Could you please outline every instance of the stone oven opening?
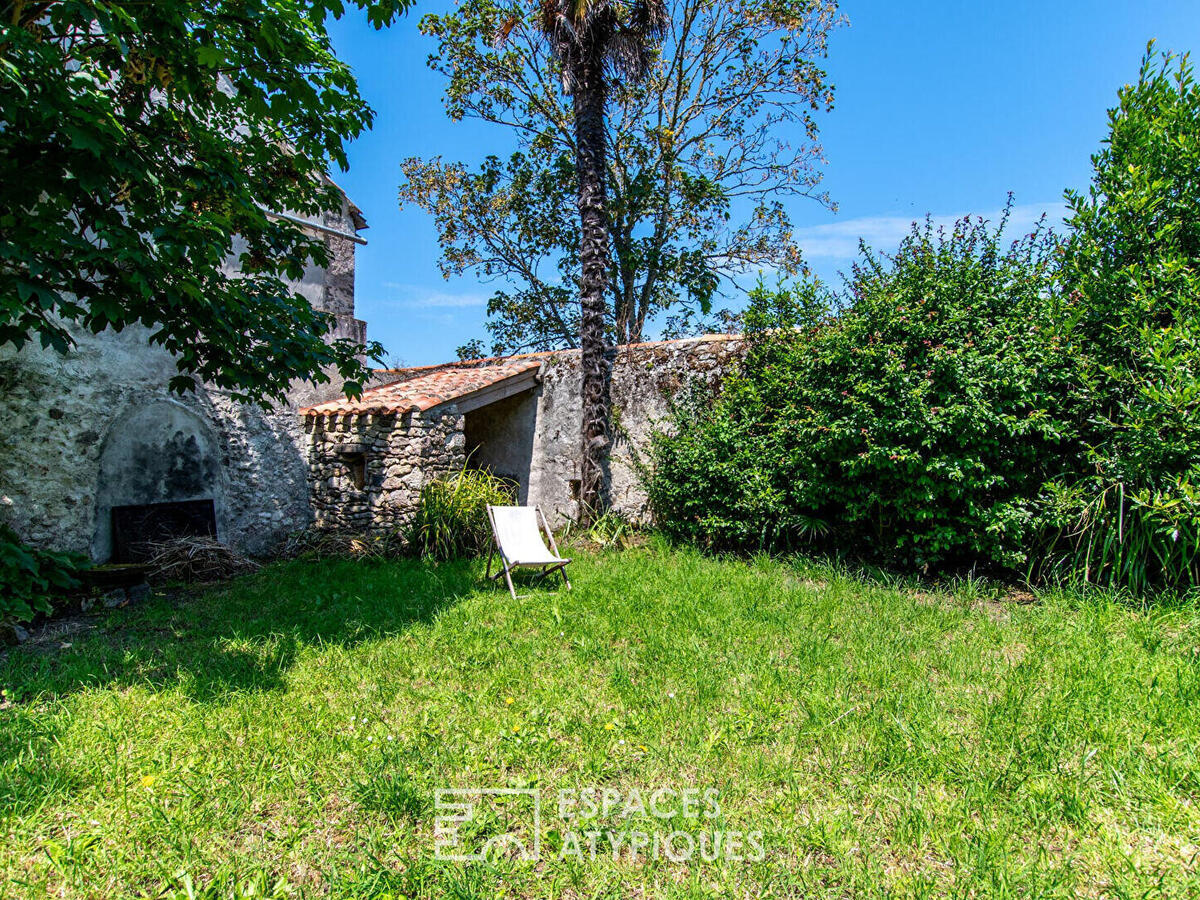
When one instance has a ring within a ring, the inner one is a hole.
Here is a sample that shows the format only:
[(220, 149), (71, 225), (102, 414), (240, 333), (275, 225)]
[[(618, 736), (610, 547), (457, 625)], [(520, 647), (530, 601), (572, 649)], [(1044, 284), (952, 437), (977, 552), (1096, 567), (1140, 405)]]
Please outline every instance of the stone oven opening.
[(178, 537), (216, 537), (215, 505), (211, 499), (189, 501), (121, 506), (112, 508), (112, 536), (113, 548), (112, 561), (118, 563), (136, 563), (145, 561), (150, 557), (149, 546), (155, 543)]
[(218, 444), (207, 423), (193, 411), (173, 400), (154, 399), (120, 416), (110, 427), (101, 452), (92, 556), (97, 561), (135, 562), (144, 557), (147, 543), (178, 537), (221, 536), (224, 507)]

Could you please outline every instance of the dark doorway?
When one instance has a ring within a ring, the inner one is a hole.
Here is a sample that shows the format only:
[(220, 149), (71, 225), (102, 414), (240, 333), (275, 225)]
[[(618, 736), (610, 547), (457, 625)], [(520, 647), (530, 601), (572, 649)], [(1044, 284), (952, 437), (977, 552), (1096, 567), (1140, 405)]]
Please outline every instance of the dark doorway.
[(531, 389), (470, 411), (465, 415), (464, 428), (469, 467), (485, 469), (515, 485), (516, 502), (527, 503), (530, 481), (537, 414), (537, 392)]
[(217, 532), (214, 502), (210, 499), (122, 506), (112, 507), (113, 561), (120, 563), (145, 562), (149, 557), (150, 544), (181, 537), (215, 537)]

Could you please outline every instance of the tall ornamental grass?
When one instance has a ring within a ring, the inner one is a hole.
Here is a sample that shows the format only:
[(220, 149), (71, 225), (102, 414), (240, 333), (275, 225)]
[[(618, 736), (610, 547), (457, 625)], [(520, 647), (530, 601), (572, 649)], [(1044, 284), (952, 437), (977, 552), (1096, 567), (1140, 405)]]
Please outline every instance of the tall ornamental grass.
[(411, 549), (424, 558), (442, 560), (479, 554), (487, 550), (492, 540), (486, 506), (513, 504), (513, 491), (509, 483), (483, 470), (468, 468), (461, 472), (429, 482), (423, 487), (415, 515), (409, 527), (408, 538)]

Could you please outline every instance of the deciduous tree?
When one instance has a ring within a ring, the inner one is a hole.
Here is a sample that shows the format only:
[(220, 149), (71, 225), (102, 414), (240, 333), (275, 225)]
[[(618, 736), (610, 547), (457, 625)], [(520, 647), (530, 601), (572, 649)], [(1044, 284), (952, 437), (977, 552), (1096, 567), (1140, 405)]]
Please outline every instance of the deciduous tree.
[[(614, 84), (604, 130), (608, 152), (604, 175), (610, 234), (605, 327), (617, 343), (638, 341), (655, 316), (666, 316), (679, 331), (701, 326), (731, 276), (763, 266), (792, 273), (802, 267), (784, 202), (799, 195), (829, 203), (820, 186), (817, 114), (832, 105), (832, 89), (821, 66), (828, 34), (840, 20), (835, 0), (667, 0), (666, 34), (642, 81)], [(494, 0), (465, 0), (451, 13), (423, 17), (421, 29), (439, 41), (429, 65), (447, 77), (446, 108), (452, 119), (473, 118), (512, 129), (517, 149), (509, 157), (489, 156), (479, 168), (440, 159), (407, 159), (400, 200), (430, 211), (439, 226), (445, 275), (473, 272), (500, 284), (488, 307), (494, 353), (579, 346), (579, 222), (574, 200), (578, 177), (575, 107), (559, 88), (563, 66), (533, 27), (542, 7)], [(505, 42), (497, 44), (493, 36), (507, 29)]]
[[(335, 57), (325, 28), (326, 16), (344, 13), (341, 0), (57, 0), (5, 0), (0, 5), (0, 179), (5, 188), (0, 220), (0, 343), (21, 346), (32, 340), (65, 351), (79, 327), (95, 332), (140, 323), (179, 361), (172, 389), (188, 390), (198, 378), (228, 389), (241, 399), (263, 401), (281, 397), (295, 377), (324, 381), (336, 370), (353, 392), (363, 379), (362, 347), (348, 341), (324, 342), (332, 322), (287, 285), (311, 261), (326, 262), (326, 244), (270, 211), (314, 217), (340, 205), (340, 194), (325, 175), (332, 164), (346, 165), (344, 144), (373, 120), (348, 67)], [(391, 22), (411, 0), (353, 0), (378, 28)]]

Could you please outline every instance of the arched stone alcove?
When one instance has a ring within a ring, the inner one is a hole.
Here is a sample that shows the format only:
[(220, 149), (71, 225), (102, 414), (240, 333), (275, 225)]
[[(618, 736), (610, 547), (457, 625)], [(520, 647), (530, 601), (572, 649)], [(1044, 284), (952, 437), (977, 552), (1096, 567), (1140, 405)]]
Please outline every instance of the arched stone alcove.
[[(159, 398), (138, 405), (121, 416), (109, 427), (101, 452), (98, 475), (95, 528), (91, 556), (98, 561), (112, 560), (121, 535), (114, 533), (114, 508), (124, 517), (130, 507), (153, 507), (149, 514), (164, 538), (176, 526), (186, 533), (196, 533), (195, 524), (207, 516), (219, 537), (224, 531), (225, 509), (218, 444), (211, 428), (199, 415), (176, 401)], [(210, 502), (212, 512), (205, 512)]]

